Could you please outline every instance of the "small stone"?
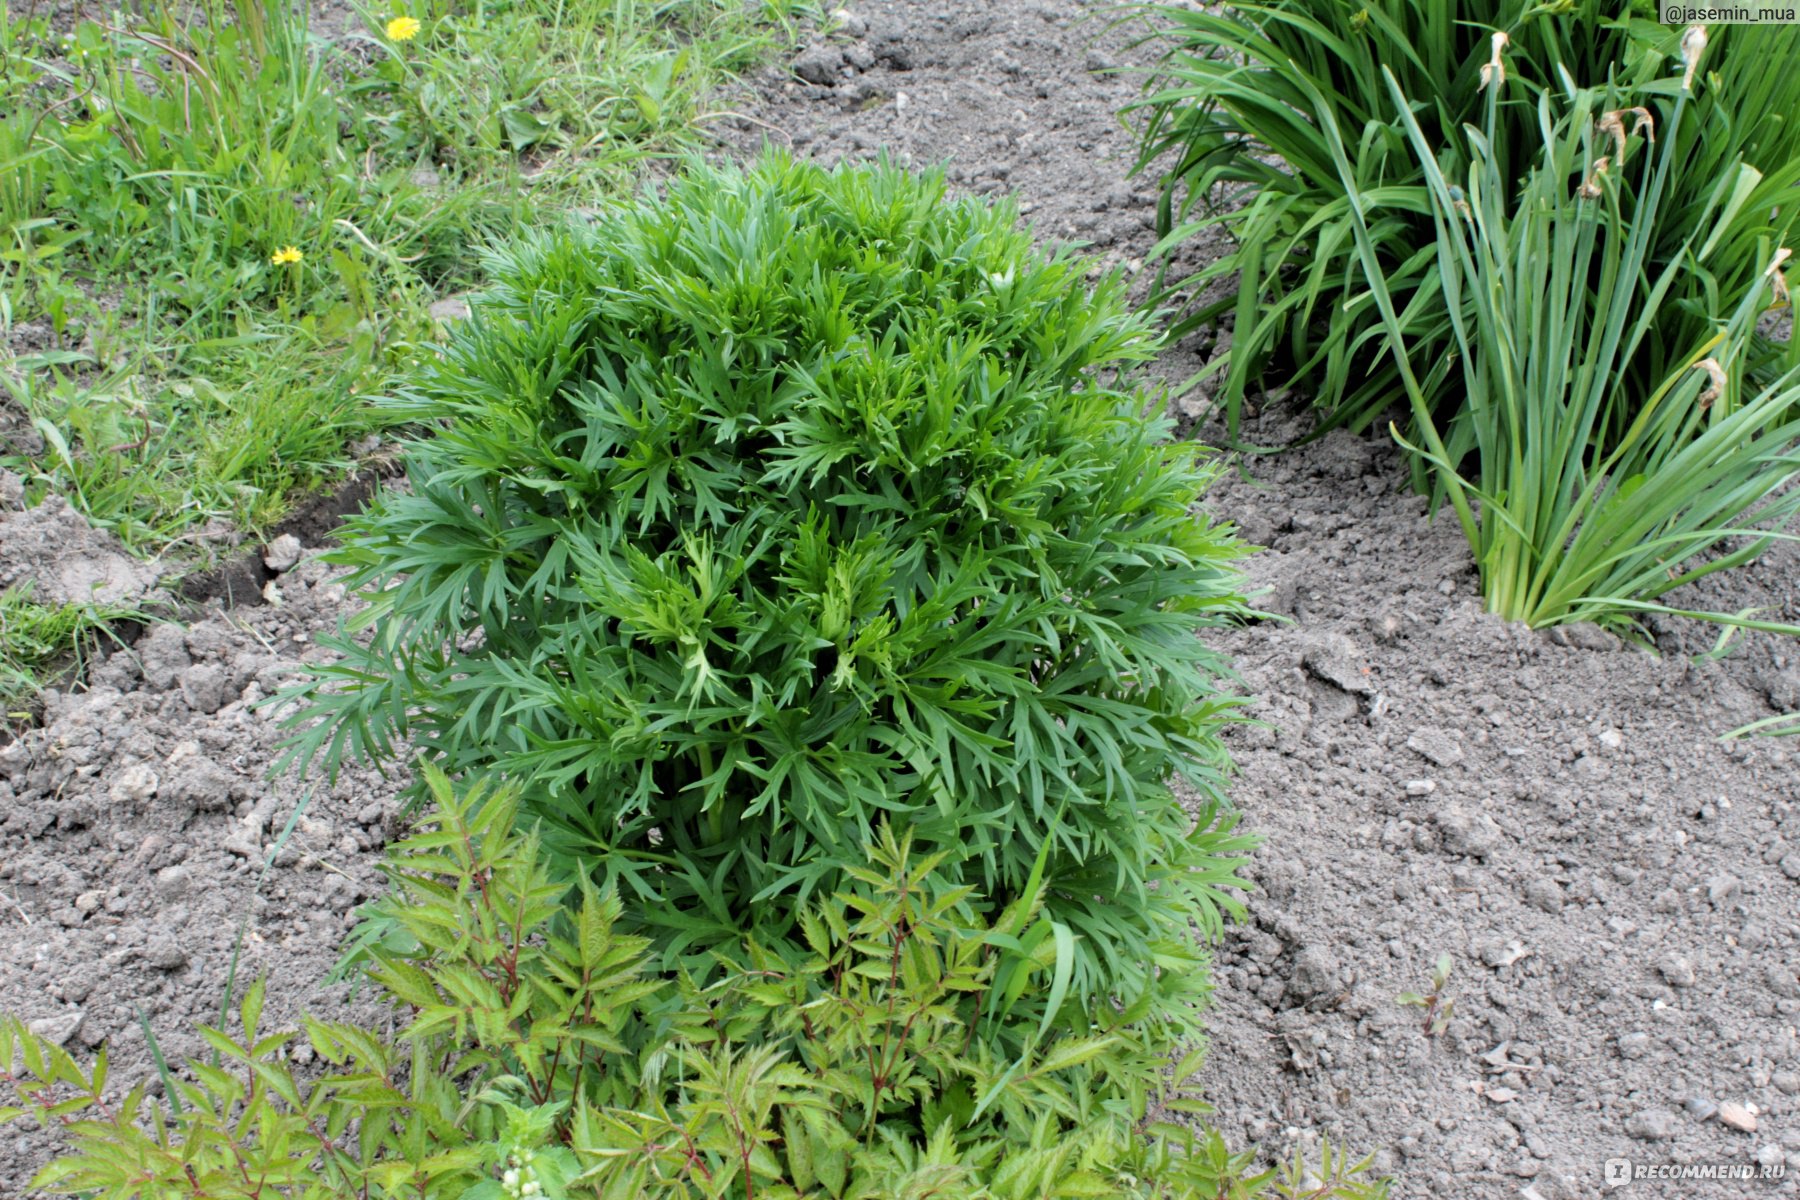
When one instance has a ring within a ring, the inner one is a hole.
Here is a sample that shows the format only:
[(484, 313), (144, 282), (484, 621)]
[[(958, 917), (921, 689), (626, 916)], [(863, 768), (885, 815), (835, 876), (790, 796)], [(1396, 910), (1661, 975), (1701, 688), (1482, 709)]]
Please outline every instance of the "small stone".
[(1605, 749), (1613, 750), (1619, 749), (1623, 744), (1624, 740), (1623, 734), (1615, 728), (1609, 728), (1602, 731), (1596, 738)]
[(1115, 66), (1114, 62), (1099, 50), (1089, 50), (1085, 59), (1086, 70), (1092, 73), (1101, 73), (1111, 71)]
[(1552, 880), (1537, 878), (1528, 882), (1524, 889), (1525, 900), (1540, 911), (1552, 914), (1560, 913), (1565, 903), (1561, 887)]
[(63, 1046), (72, 1038), (83, 1021), (83, 1013), (78, 1010), (26, 1022), (27, 1029), (36, 1036), (57, 1046)]
[(1680, 1125), (1675, 1114), (1664, 1109), (1647, 1109), (1632, 1115), (1625, 1123), (1625, 1130), (1630, 1136), (1643, 1140), (1661, 1140), (1674, 1138)]
[(862, 38), (867, 32), (867, 22), (859, 15), (845, 8), (840, 7), (831, 12), (831, 19), (843, 33), (852, 38)]
[(1728, 1101), (1720, 1104), (1718, 1114), (1719, 1120), (1726, 1126), (1748, 1133), (1754, 1133), (1757, 1128), (1757, 1119), (1755, 1113), (1743, 1105)]
[(1519, 1093), (1513, 1089), (1505, 1086), (1488, 1089), (1485, 1094), (1488, 1100), (1496, 1104), (1506, 1104), (1516, 1099)]
[(1422, 728), (1413, 732), (1408, 738), (1406, 744), (1408, 748), (1440, 767), (1450, 767), (1462, 761), (1464, 753), (1454, 738), (1443, 730), (1435, 728)]
[(1761, 1166), (1772, 1171), (1776, 1167), (1785, 1165), (1786, 1155), (1782, 1147), (1774, 1143), (1767, 1143), (1756, 1152), (1755, 1161)]
[(172, 902), (180, 899), (188, 893), (191, 887), (192, 879), (191, 874), (186, 867), (178, 864), (165, 867), (157, 872), (154, 884), (154, 891), (159, 900), (166, 902)]
[(1335, 993), (1339, 985), (1339, 968), (1329, 952), (1322, 947), (1312, 946), (1300, 950), (1295, 957), (1294, 966), (1287, 990), (1288, 997), (1294, 1003), (1303, 1005), (1315, 999)]
[(1441, 836), (1444, 848), (1451, 853), (1477, 858), (1486, 858), (1502, 842), (1503, 832), (1495, 821), (1485, 813), (1471, 810), (1455, 805), (1448, 805), (1433, 814), (1433, 820)]
[(1800, 853), (1794, 853), (1784, 856), (1779, 863), (1779, 868), (1786, 877), (1792, 880), (1800, 880)]
[(793, 63), (793, 71), (804, 81), (821, 86), (831, 86), (836, 83), (844, 61), (843, 53), (840, 48), (828, 45), (816, 45), (803, 50)]
[(77, 910), (85, 914), (90, 914), (98, 910), (106, 898), (104, 890), (94, 889), (82, 893), (75, 899), (75, 906)]
[(1727, 902), (1741, 892), (1741, 882), (1731, 875), (1719, 875), (1708, 880), (1707, 891), (1709, 901), (1716, 907)]
[(1675, 988), (1688, 988), (1693, 986), (1696, 980), (1695, 970), (1687, 960), (1679, 956), (1670, 955), (1658, 962), (1657, 971), (1666, 982)]
[(139, 763), (124, 768), (112, 781), (108, 790), (109, 798), (116, 804), (140, 804), (156, 795), (160, 782), (153, 769), (146, 764)]
[(1496, 938), (1483, 944), (1479, 952), (1483, 962), (1496, 969), (1509, 966), (1532, 953), (1517, 939), (1503, 941)]
[(1710, 1120), (1719, 1113), (1719, 1106), (1709, 1099), (1703, 1096), (1695, 1095), (1688, 1098), (1685, 1102), (1684, 1107), (1687, 1112), (1695, 1121), (1703, 1123)]
[(441, 325), (446, 325), (469, 318), (471, 309), (468, 298), (462, 294), (454, 294), (439, 299), (428, 306), (428, 316)]
[(282, 534), (267, 545), (262, 555), (265, 566), (270, 570), (279, 573), (287, 571), (294, 567), (300, 560), (303, 548), (299, 538), (291, 534)]
[(1405, 791), (1408, 796), (1419, 797), (1430, 795), (1436, 791), (1437, 785), (1434, 780), (1426, 779), (1406, 781)]
[(218, 666), (210, 664), (203, 664), (190, 667), (181, 672), (179, 679), (181, 691), (190, 708), (198, 712), (207, 714), (216, 713), (226, 702), (228, 691), (228, 679), (224, 670)]
[(1800, 1095), (1800, 1073), (1788, 1071), (1774, 1073), (1771, 1077), (1771, 1084), (1779, 1091), (1788, 1096)]
[(153, 936), (143, 952), (145, 960), (153, 967), (162, 971), (175, 971), (185, 966), (189, 960), (186, 952), (173, 939), (166, 936)]
[(1642, 1032), (1633, 1032), (1621, 1036), (1618, 1040), (1618, 1047), (1621, 1057), (1630, 1060), (1641, 1059), (1647, 1053), (1650, 1043), (1650, 1036)]

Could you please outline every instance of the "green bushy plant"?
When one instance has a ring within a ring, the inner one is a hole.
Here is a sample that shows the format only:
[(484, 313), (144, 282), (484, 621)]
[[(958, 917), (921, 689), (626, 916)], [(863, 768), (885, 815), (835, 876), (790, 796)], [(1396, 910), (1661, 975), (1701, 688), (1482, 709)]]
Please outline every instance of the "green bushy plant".
[[(1278, 0), (1233, 5), (1223, 12), (1158, 9), (1166, 49), (1139, 109), (1146, 115), (1138, 169), (1161, 171), (1160, 253), (1168, 253), (1211, 226), (1230, 237), (1229, 251), (1185, 278), (1165, 272), (1159, 301), (1183, 306), (1176, 334), (1232, 317), (1229, 341), (1208, 364), (1235, 443), (1247, 388), (1292, 380), (1319, 405), (1321, 431), (1341, 425), (1360, 431), (1379, 421), (1403, 391), (1353, 233), (1351, 199), (1362, 211), (1373, 259), (1423, 368), (1417, 381), (1435, 422), (1449, 423), (1461, 404), (1461, 380), (1452, 364), (1455, 335), (1440, 284), (1431, 191), (1383, 78), (1390, 72), (1407, 98), (1409, 115), (1455, 176), (1468, 160), (1458, 129), (1483, 123), (1483, 81), (1498, 72), (1509, 84), (1495, 119), (1501, 131), (1488, 145), (1500, 177), (1513, 182), (1529, 175), (1537, 159), (1537, 93), (1563, 69), (1586, 86), (1613, 86), (1618, 108), (1653, 105), (1679, 88), (1679, 31), (1655, 23), (1654, 15), (1587, 0), (1556, 4), (1511, 0), (1497, 6), (1449, 0)], [(1661, 347), (1685, 346), (1710, 334), (1721, 302), (1749, 292), (1767, 259), (1753, 249), (1763, 239), (1784, 240), (1800, 215), (1800, 74), (1771, 67), (1800, 59), (1800, 27), (1733, 26), (1718, 31), (1690, 120), (1672, 134), (1678, 163), (1644, 259), (1656, 271), (1684, 263), (1658, 313), (1658, 336), (1644, 340), (1617, 373), (1635, 399), (1647, 398), (1677, 364)], [(1800, 360), (1800, 353), (1752, 333), (1744, 367), (1760, 387)], [(1717, 238), (1690, 243), (1690, 233), (1717, 220)], [(1505, 35), (1505, 62), (1497, 64), (1494, 34)]]
[[(1791, 484), (1800, 471), (1800, 365), (1760, 387), (1753, 381), (1756, 324), (1786, 292), (1781, 271), (1788, 254), (1765, 236), (1733, 253), (1758, 256), (1759, 268), (1740, 297), (1718, 297), (1719, 327), (1656, 347), (1663, 374), (1646, 394), (1630, 376), (1630, 365), (1645, 359), (1645, 345), (1680, 331), (1665, 313), (1712, 246), (1733, 229), (1738, 190), (1727, 174), (1703, 211), (1691, 213), (1674, 204), (1672, 178), (1681, 171), (1686, 89), (1661, 113), (1625, 108), (1619, 91), (1577, 88), (1565, 73), (1562, 95), (1538, 95), (1537, 162), (1520, 184), (1507, 175), (1501, 85), (1489, 87), (1483, 123), (1460, 131), (1461, 153), (1448, 152), (1416, 120), (1410, 99), (1391, 73), (1386, 82), (1429, 185), (1436, 231), (1434, 261), (1454, 335), (1455, 374), (1467, 398), (1452, 430), (1442, 430), (1416, 362), (1440, 352), (1414, 335), (1382, 278), (1373, 222), (1360, 198), (1351, 200), (1355, 242), (1424, 443), (1413, 451), (1437, 471), (1469, 536), (1490, 610), (1535, 626), (1589, 619), (1629, 629), (1645, 611), (1672, 612), (1658, 598), (1700, 577), (1747, 562), (1767, 547), (1800, 506)], [(1800, 630), (1735, 614), (1682, 614), (1791, 633)], [(1347, 180), (1352, 169), (1346, 148), (1334, 140), (1331, 150)], [(1679, 252), (1659, 264), (1654, 247), (1678, 236)], [(1459, 446), (1473, 446), (1478, 472), (1465, 476)], [(1705, 38), (1694, 36), (1687, 51), (1697, 69)]]
[[(1196, 507), (1212, 472), (1193, 445), (1172, 445), (1125, 372), (1157, 343), (1112, 276), (1088, 290), (1079, 258), (1038, 256), (1011, 208), (947, 201), (941, 180), (888, 168), (827, 170), (772, 155), (748, 171), (702, 168), (584, 228), (543, 235), (493, 257), (494, 286), (447, 350), (395, 400), (394, 411), (440, 427), (405, 453), (410, 490), (386, 494), (349, 526), (341, 554), (370, 603), (353, 630), (329, 643), (342, 657), (296, 689), (294, 757), (396, 759), (411, 746), (453, 772), (496, 770), (529, 783), (524, 802), (565, 869), (592, 870), (627, 895), (669, 964), (705, 965), (752, 926), (764, 942), (799, 945), (794, 906), (839, 888), (878, 821), (904, 821), (949, 884), (972, 886), (990, 914), (1040, 892), (1044, 919), (1023, 934), (1022, 954), (1047, 946), (1062, 962), (1070, 1004), (1189, 1013), (1204, 972), (1191, 932), (1216, 927), (1243, 843), (1219, 803), (1226, 758), (1215, 733), (1236, 702), (1220, 691), (1227, 667), (1195, 631), (1242, 614), (1235, 540)], [(1188, 778), (1208, 801), (1197, 825), (1165, 786), (1172, 772)]]
[(382, 903), (411, 941), (405, 952), (377, 950), (369, 974), (398, 1019), (398, 1033), (307, 1019), (302, 1030), (265, 1028), (260, 983), (239, 1004), (237, 1031), (203, 1030), (216, 1060), (194, 1062), (159, 1100), (140, 1083), (120, 1099), (108, 1086), (105, 1051), (90, 1070), (13, 1020), (0, 1020), (0, 1078), (17, 1097), (0, 1121), (30, 1117), (59, 1128), (73, 1147), (36, 1179), (49, 1192), (131, 1199), (596, 1200), (870, 1200), (951, 1195), (986, 1200), (1103, 1196), (1188, 1200), (1265, 1195), (1374, 1200), (1386, 1191), (1358, 1165), (1328, 1152), (1321, 1170), (1251, 1171), (1247, 1157), (1169, 1119), (1195, 1106), (1167, 1090), (1163, 1054), (1128, 1026), (1047, 1040), (1018, 1061), (996, 1060), (979, 1029), (983, 995), (1000, 984), (996, 948), (1006, 927), (967, 922), (954, 889), (900, 837), (882, 833), (843, 893), (807, 909), (809, 957), (795, 967), (747, 948), (750, 969), (704, 987), (688, 976), (658, 980), (647, 971), (648, 943), (621, 929), (619, 897), (583, 887), (578, 905), (565, 907), (534, 834), (514, 828), (516, 790), (454, 792), (443, 775), (427, 773), (436, 804), (413, 837), (389, 850), (394, 891)]

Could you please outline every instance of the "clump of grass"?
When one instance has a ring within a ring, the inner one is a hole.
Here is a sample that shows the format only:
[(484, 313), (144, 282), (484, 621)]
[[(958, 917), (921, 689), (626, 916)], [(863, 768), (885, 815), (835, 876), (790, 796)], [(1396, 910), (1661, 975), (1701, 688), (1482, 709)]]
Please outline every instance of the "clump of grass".
[(32, 600), (33, 587), (30, 583), (0, 591), (0, 700), (7, 720), (30, 720), (29, 701), (55, 678), (78, 673), (103, 640), (114, 637), (110, 626), (117, 621), (145, 619), (145, 614), (123, 606), (82, 603), (42, 604)]
[[(1684, 278), (1734, 224), (1733, 200), (1756, 189), (1758, 172), (1741, 162), (1712, 182), (1713, 203), (1697, 210), (1674, 204), (1683, 123), (1704, 41), (1689, 38), (1687, 76), (1671, 104), (1639, 113), (1623, 106), (1617, 90), (1578, 88), (1565, 72), (1559, 95), (1537, 94), (1537, 162), (1519, 186), (1508, 175), (1500, 82), (1487, 88), (1484, 123), (1460, 130), (1454, 152), (1427, 133), (1396, 76), (1386, 73), (1387, 86), (1430, 190), (1434, 262), (1452, 332), (1456, 377), (1467, 398), (1449, 430), (1432, 407), (1427, 380), (1442, 353), (1410, 326), (1383, 279), (1371, 205), (1355, 187), (1349, 153), (1335, 124), (1324, 131), (1348, 194), (1357, 254), (1421, 437), (1403, 444), (1435, 472), (1470, 540), (1490, 610), (1533, 626), (1592, 620), (1630, 632), (1643, 614), (1656, 611), (1790, 634), (1800, 629), (1739, 614), (1693, 612), (1664, 605), (1660, 598), (1701, 577), (1748, 562), (1772, 543), (1800, 501), (1800, 367), (1758, 387), (1751, 379), (1757, 321), (1785, 292), (1780, 271), (1787, 253), (1762, 237), (1753, 281), (1736, 299), (1715, 298), (1698, 333), (1672, 312)], [(1662, 374), (1643, 381), (1630, 368), (1658, 341)], [(1679, 252), (1660, 262), (1653, 248), (1673, 243)], [(1470, 446), (1477, 469), (1467, 472), (1459, 446)]]
[(309, 23), (306, 6), (278, 0), (210, 0), (197, 12), (166, 5), (114, 20), (81, 22), (59, 39), (43, 17), (0, 15), (0, 330), (18, 350), (0, 353), (0, 381), (45, 437), (44, 456), (0, 445), (0, 455), (38, 488), (54, 488), (140, 551), (156, 551), (221, 521), (257, 532), (350, 461), (345, 447), (385, 427), (370, 400), (392, 374), (430, 353), (441, 328), (427, 310), (437, 298), (478, 284), (480, 248), (619, 191), (644, 158), (682, 148), (709, 117), (702, 100), (726, 73), (745, 66), (785, 37), (786, 2), (751, 7), (728, 0), (509, 0), (472, 6), (440, 0), (379, 14), (334, 43)]
[[(1156, 302), (1178, 311), (1174, 334), (1230, 322), (1230, 339), (1207, 363), (1232, 442), (1237, 443), (1246, 395), (1290, 380), (1310, 395), (1319, 410), (1318, 430), (1378, 428), (1404, 390), (1365, 271), (1363, 240), (1421, 366), (1416, 382), (1432, 420), (1449, 430), (1448, 448), (1457, 464), (1474, 449), (1456, 422), (1463, 390), (1454, 359), (1455, 336), (1439, 271), (1431, 190), (1384, 80), (1391, 75), (1408, 99), (1410, 118), (1454, 176), (1471, 161), (1459, 129), (1483, 125), (1487, 78), (1505, 89), (1486, 148), (1503, 180), (1522, 180), (1537, 164), (1537, 95), (1554, 91), (1559, 67), (1584, 84), (1612, 86), (1616, 109), (1653, 105), (1666, 99), (1680, 69), (1679, 32), (1658, 24), (1644, 5), (1635, 14), (1595, 0), (1477, 4), (1464, 0), (1250, 0), (1219, 12), (1156, 8), (1165, 53), (1137, 110), (1145, 116), (1138, 168), (1161, 172), (1158, 255), (1169, 256), (1205, 230), (1220, 228), (1230, 238), (1228, 253), (1189, 274), (1164, 261)], [(1719, 298), (1745, 295), (1766, 263), (1759, 240), (1779, 242), (1800, 218), (1800, 75), (1770, 65), (1800, 61), (1800, 26), (1737, 26), (1718, 32), (1683, 126), (1663, 133), (1678, 163), (1642, 260), (1658, 273), (1687, 256), (1658, 315), (1658, 332), (1618, 366), (1633, 395), (1647, 397), (1678, 363), (1664, 346), (1686, 346), (1710, 333)], [(1800, 351), (1752, 332), (1741, 367), (1760, 387), (1800, 362)], [(1604, 435), (1622, 434), (1633, 413), (1619, 405)], [(1685, 234), (1704, 223), (1717, 225), (1711, 238), (1688, 245)], [(1505, 63), (1494, 68), (1494, 34), (1504, 37)], [(1420, 461), (1413, 481), (1424, 487), (1431, 473)]]

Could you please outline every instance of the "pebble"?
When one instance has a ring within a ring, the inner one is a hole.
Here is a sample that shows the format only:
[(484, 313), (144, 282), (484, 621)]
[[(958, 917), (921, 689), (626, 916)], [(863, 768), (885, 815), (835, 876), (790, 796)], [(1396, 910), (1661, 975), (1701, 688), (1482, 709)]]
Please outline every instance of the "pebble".
[(75, 900), (75, 906), (77, 910), (85, 914), (91, 914), (99, 909), (105, 898), (104, 890), (96, 889), (81, 893)]
[(804, 81), (821, 86), (831, 86), (835, 84), (844, 61), (842, 49), (834, 46), (818, 45), (803, 50), (793, 63), (793, 71)]
[(1780, 1145), (1773, 1143), (1767, 1143), (1756, 1152), (1755, 1161), (1761, 1166), (1771, 1170), (1776, 1167), (1785, 1164), (1786, 1154)]
[(1477, 858), (1486, 858), (1500, 843), (1504, 834), (1497, 823), (1485, 813), (1471, 810), (1455, 805), (1448, 805), (1434, 813), (1433, 820), (1442, 838), (1444, 848), (1451, 853)]
[(1671, 955), (1662, 959), (1657, 966), (1658, 972), (1667, 983), (1676, 988), (1691, 988), (1696, 982), (1696, 973), (1689, 961), (1679, 956)]
[(1339, 985), (1339, 967), (1329, 952), (1322, 947), (1310, 946), (1299, 951), (1295, 957), (1294, 966), (1287, 990), (1288, 997), (1294, 1003), (1303, 1005), (1313, 1000), (1334, 993)]
[(36, 1036), (55, 1045), (61, 1046), (67, 1043), (82, 1023), (83, 1013), (79, 1010), (27, 1021), (27, 1029)]
[(1408, 738), (1406, 744), (1408, 748), (1439, 767), (1449, 767), (1463, 761), (1464, 753), (1453, 737), (1441, 729), (1426, 727), (1414, 731)]
[(117, 774), (109, 786), (108, 793), (110, 799), (117, 804), (140, 804), (156, 795), (160, 782), (154, 770), (146, 764), (139, 763), (125, 768)]
[(1744, 1106), (1733, 1102), (1725, 1102), (1719, 1105), (1718, 1114), (1719, 1120), (1727, 1126), (1748, 1133), (1755, 1133), (1757, 1126), (1756, 1114)]
[(1687, 1112), (1695, 1121), (1703, 1123), (1710, 1120), (1720, 1112), (1719, 1106), (1709, 1099), (1697, 1095), (1688, 1097), (1684, 1105)]
[(303, 548), (301, 541), (296, 535), (284, 534), (276, 538), (265, 547), (262, 556), (265, 566), (270, 570), (277, 573), (288, 571), (299, 562)]
[(1427, 796), (1435, 792), (1437, 788), (1436, 781), (1429, 779), (1408, 780), (1405, 785), (1405, 791), (1407, 795), (1415, 797)]
[(1789, 1071), (1775, 1072), (1771, 1077), (1771, 1084), (1779, 1091), (1788, 1096), (1800, 1095), (1800, 1073)]
[(1672, 1138), (1676, 1135), (1679, 1125), (1676, 1115), (1665, 1109), (1646, 1109), (1630, 1116), (1625, 1123), (1625, 1133), (1641, 1140), (1660, 1140)]
[(1551, 914), (1559, 913), (1565, 904), (1561, 887), (1552, 880), (1538, 878), (1530, 881), (1525, 885), (1524, 894), (1527, 902), (1541, 911)]
[[(1629, 1060), (1641, 1059), (1648, 1050), (1650, 1043), (1650, 1036), (1642, 1032), (1633, 1032), (1621, 1036), (1618, 1040), (1618, 1048), (1622, 1057)], [(1690, 1110), (1694, 1100), (1689, 1100)]]

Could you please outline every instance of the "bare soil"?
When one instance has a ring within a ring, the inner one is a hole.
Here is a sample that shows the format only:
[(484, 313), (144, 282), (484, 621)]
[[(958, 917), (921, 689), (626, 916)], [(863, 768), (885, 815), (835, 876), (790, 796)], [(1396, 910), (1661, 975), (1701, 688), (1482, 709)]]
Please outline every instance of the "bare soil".
[[(1719, 743), (1726, 729), (1800, 705), (1800, 646), (1754, 635), (1711, 662), (1715, 631), (1685, 622), (1653, 622), (1656, 654), (1585, 627), (1534, 634), (1481, 613), (1470, 556), (1452, 520), (1429, 521), (1389, 445), (1339, 435), (1225, 476), (1210, 503), (1266, 549), (1252, 564), (1272, 620), (1222, 635), (1262, 724), (1232, 730), (1240, 806), (1268, 840), (1256, 859), (1252, 918), (1219, 948), (1212, 1054), (1202, 1080), (1226, 1134), (1279, 1156), (1329, 1140), (1375, 1156), (1403, 1198), (1554, 1200), (1602, 1196), (1605, 1161), (1784, 1166), (1784, 1181), (1637, 1182), (1623, 1196), (1703, 1198), (1800, 1195), (1800, 774), (1793, 742)], [(266, 781), (278, 734), (266, 710), (253, 710), (352, 603), (313, 555), (319, 530), (306, 531), (307, 556), (271, 577), (282, 604), (209, 608), (150, 632), (94, 669), (85, 690), (51, 696), (43, 724), (0, 752), (0, 1009), (36, 1020), (75, 1050), (109, 1044), (119, 1080), (147, 1071), (139, 1009), (172, 1057), (195, 1049), (188, 1027), (216, 1015), (236, 930), (247, 919), (243, 972), (269, 972), (272, 1015), (342, 1015), (357, 999), (321, 984), (354, 903), (379, 886), (373, 863), (394, 827), (393, 784), (359, 771), (337, 781)], [(1046, 243), (1078, 239), (1129, 270), (1151, 247), (1152, 181), (1130, 178), (1132, 139), (1114, 112), (1137, 94), (1144, 55), (1112, 21), (1122, 8), (1073, 0), (863, 0), (845, 26), (731, 98), (748, 119), (720, 153), (744, 153), (769, 136), (819, 158), (946, 163), (959, 190), (1015, 193)], [(1800, 621), (1800, 555), (1789, 546), (1685, 599), (1695, 605)], [(15, 1126), (0, 1134), (0, 1197), (19, 1195), (50, 1143)], [(1438, 955), (1451, 956), (1451, 1019), (1437, 1037), (1397, 995), (1423, 989)], [(1270, 403), (1252, 433), (1264, 445), (1304, 432), (1305, 416)], [(1205, 339), (1173, 350), (1160, 368), (1171, 382), (1188, 378), (1206, 353)], [(71, 528), (68, 543), (107, 562), (104, 536)], [(279, 834), (304, 798), (294, 837), (263, 873)], [(44, 518), (0, 512), (0, 546), (13, 523)]]

